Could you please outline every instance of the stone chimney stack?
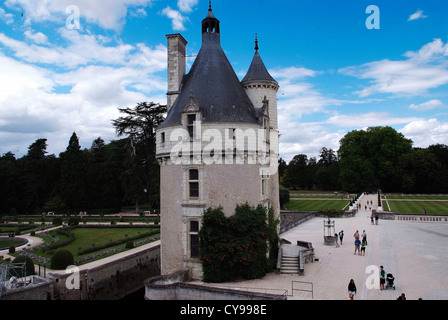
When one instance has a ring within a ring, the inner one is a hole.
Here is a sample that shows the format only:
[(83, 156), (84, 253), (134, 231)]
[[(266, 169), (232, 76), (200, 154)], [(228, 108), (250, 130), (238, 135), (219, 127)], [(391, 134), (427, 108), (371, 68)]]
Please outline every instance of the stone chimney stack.
[(168, 43), (168, 81), (167, 104), (167, 110), (169, 111), (180, 93), (180, 88), (181, 82), (183, 77), (186, 72), (186, 49), (187, 41), (179, 34), (170, 34), (166, 36)]

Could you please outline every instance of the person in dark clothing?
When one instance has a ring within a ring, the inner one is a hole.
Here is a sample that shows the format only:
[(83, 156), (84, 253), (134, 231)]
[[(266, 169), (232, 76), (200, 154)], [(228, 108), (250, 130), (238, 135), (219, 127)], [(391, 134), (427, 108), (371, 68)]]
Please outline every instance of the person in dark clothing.
[(354, 300), (354, 295), (355, 297), (356, 291), (357, 291), (356, 286), (353, 279), (351, 279), (348, 286), (348, 291), (350, 300)]

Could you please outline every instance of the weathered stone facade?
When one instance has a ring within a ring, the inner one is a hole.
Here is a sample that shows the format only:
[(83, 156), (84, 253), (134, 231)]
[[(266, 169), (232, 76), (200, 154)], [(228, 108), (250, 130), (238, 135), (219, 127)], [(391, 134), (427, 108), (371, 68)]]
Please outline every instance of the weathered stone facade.
[(258, 53), (258, 44), (248, 74), (241, 83), (221, 49), (219, 21), (214, 16), (210, 7), (207, 17), (202, 22), (203, 41), (202, 47), (189, 73), (183, 76), (178, 72), (185, 69), (185, 40), (179, 35), (168, 35), (168, 103), (169, 109), (166, 120), (157, 131), (157, 157), (161, 166), (160, 198), (161, 204), (161, 274), (166, 275), (188, 268), (195, 280), (203, 276), (198, 254), (199, 240), (197, 234), (200, 229), (204, 210), (210, 207), (222, 207), (226, 216), (232, 216), (237, 205), (247, 203), (256, 207), (260, 203), (273, 208), (276, 215), (280, 212), (277, 168), (278, 164), (278, 143), (277, 98), (278, 84), (268, 73)]

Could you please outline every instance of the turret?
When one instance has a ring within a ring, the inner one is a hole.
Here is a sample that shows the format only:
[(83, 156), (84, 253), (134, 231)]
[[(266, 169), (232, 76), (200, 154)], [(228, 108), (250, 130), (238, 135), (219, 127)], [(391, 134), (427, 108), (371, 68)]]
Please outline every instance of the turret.
[(274, 79), (267, 70), (263, 62), (259, 53), (258, 39), (256, 35), (255, 42), (255, 53), (248, 71), (241, 83), (252, 103), (257, 108), (261, 108), (263, 104), (263, 101), (269, 101), (269, 108), (270, 124), (273, 129), (278, 130), (277, 109), (277, 94), (279, 87), (278, 83)]

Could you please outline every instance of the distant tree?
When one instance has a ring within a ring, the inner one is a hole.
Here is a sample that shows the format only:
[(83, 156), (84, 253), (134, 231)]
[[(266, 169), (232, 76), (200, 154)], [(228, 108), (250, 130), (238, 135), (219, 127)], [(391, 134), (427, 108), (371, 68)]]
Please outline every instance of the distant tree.
[(442, 192), (442, 187), (445, 183), (443, 173), (442, 166), (435, 155), (427, 149), (420, 149), (408, 154), (404, 154), (400, 159), (400, 168), (399, 172), (401, 177), (401, 181), (403, 192), (410, 193), (438, 193)]
[(79, 140), (75, 132), (74, 132), (71, 137), (68, 145), (66, 151), (60, 154), (61, 162), (61, 198), (70, 210), (79, 209), (85, 209), (89, 204), (89, 199), (87, 183), (87, 178), (86, 180), (88, 166), (86, 154), (82, 152), (79, 144)]
[(338, 161), (337, 156), (337, 155), (334, 150), (323, 147), (320, 151), (320, 158), (318, 162), (318, 164), (324, 165), (325, 166), (329, 166)]
[(15, 156), (12, 152), (8, 152), (0, 157), (0, 214), (8, 214), (12, 208), (19, 208), (20, 201), (19, 199), (21, 191), (20, 186), (20, 177), (18, 165), (18, 162)]
[(398, 191), (400, 188), (400, 179), (398, 171), (398, 159), (404, 154), (412, 152), (412, 141), (390, 127), (371, 127), (366, 130), (355, 130), (348, 133), (341, 139), (338, 152), (340, 169), (340, 180), (342, 188), (346, 191), (353, 192), (359, 192), (368, 189), (373, 189), (380, 188), (385, 192)]
[(112, 121), (114, 127), (118, 136), (127, 136), (126, 141), (126, 157), (124, 161), (125, 169), (121, 177), (126, 199), (134, 201), (136, 206), (136, 211), (139, 211), (139, 204), (142, 202), (150, 202), (153, 208), (158, 209), (159, 203), (159, 166), (156, 159), (156, 128), (163, 122), (166, 111), (166, 106), (154, 103), (143, 102), (132, 108), (118, 109), (124, 116)]
[(299, 154), (294, 156), (285, 169), (281, 181), (282, 185), (288, 188), (298, 189), (297, 188), (306, 190), (308, 189), (312, 189), (313, 185), (314, 174), (317, 169), (317, 163), (315, 158), (308, 159), (307, 155), (303, 154)]
[(47, 199), (54, 190), (55, 181), (54, 180), (54, 173), (50, 164), (53, 162), (54, 156), (47, 156), (47, 139), (38, 139), (29, 146), (27, 154), (22, 158), (19, 161), (21, 169), (21, 194), (22, 202), (28, 214), (37, 213), (42, 209)]

